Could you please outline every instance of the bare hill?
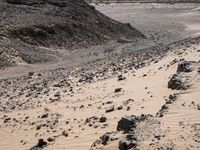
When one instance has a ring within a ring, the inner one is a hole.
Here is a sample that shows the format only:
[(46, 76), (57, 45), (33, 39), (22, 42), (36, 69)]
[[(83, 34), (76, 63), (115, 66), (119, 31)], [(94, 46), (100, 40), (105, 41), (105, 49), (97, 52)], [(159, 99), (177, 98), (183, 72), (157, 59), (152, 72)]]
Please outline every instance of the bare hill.
[(1, 23), (0, 30), (0, 67), (14, 64), (19, 59), (28, 63), (40, 62), (44, 62), (55, 59), (54, 54), (52, 51), (45, 52), (41, 47), (65, 48), (86, 47), (93, 45), (101, 44), (106, 41), (121, 38), (136, 40), (144, 37), (144, 35), (132, 27), (128, 24), (123, 24), (109, 18), (97, 11), (96, 11), (94, 7), (90, 6), (82, 0), (4, 0), (0, 2), (0, 23)]

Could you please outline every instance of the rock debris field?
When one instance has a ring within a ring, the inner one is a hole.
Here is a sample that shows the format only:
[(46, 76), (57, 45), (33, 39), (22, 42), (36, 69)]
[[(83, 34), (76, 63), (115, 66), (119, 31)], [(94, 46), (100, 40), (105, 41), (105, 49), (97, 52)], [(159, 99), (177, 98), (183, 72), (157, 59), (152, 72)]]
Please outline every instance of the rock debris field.
[[(114, 150), (200, 150), (200, 36), (200, 22), (196, 16), (200, 15), (198, 8), (200, 4), (176, 4), (172, 5), (164, 4), (117, 4), (101, 5), (94, 7), (80, 0), (73, 1), (69, 0), (59, 1), (45, 0), (2, 0), (0, 4), (0, 19), (1, 23), (0, 30), (0, 58), (1, 62), (0, 81), (0, 149), (5, 150)], [(156, 17), (161, 11), (166, 22), (161, 22), (163, 17)], [(150, 20), (141, 21), (148, 15)], [(117, 13), (120, 9), (122, 13)]]

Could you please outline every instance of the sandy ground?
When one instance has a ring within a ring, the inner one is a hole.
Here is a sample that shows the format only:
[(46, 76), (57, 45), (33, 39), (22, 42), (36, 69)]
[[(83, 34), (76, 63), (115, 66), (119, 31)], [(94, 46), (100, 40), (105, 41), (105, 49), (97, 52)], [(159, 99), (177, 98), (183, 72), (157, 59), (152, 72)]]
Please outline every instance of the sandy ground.
[[(107, 56), (91, 57), (79, 51), (73, 52), (81, 55), (83, 60), (69, 64), (64, 61), (58, 64), (46, 65), (44, 71), (44, 66), (25, 67), (26, 71), (20, 73), (24, 68), (17, 70), (14, 68), (3, 70), (0, 74), (1, 79), (0, 106), (0, 149), (5, 150), (22, 150), (29, 149), (37, 144), (38, 139), (43, 138), (46, 142), (48, 138), (53, 138), (44, 149), (53, 150), (88, 150), (95, 141), (101, 136), (107, 132), (112, 132), (117, 139), (113, 141), (108, 141), (106, 145), (101, 144), (91, 148), (96, 149), (114, 150), (118, 148), (119, 141), (128, 134), (120, 131), (116, 131), (117, 124), (121, 117), (133, 115), (139, 116), (143, 114), (148, 114), (152, 115), (148, 120), (138, 123), (134, 134), (140, 139), (137, 143), (137, 148), (146, 150), (153, 149), (199, 149), (200, 115), (199, 116), (200, 98), (200, 76), (199, 72), (200, 66), (200, 39), (183, 41), (177, 44), (168, 44), (189, 37), (199, 35), (200, 20), (198, 20), (199, 11), (195, 9), (197, 6), (190, 5), (186, 7), (173, 5), (169, 8), (157, 5), (158, 9), (143, 5), (136, 6), (124, 4), (125, 5), (114, 5), (98, 6), (99, 10), (112, 17), (121, 21), (133, 23), (136, 27), (144, 32), (149, 38), (151, 42), (139, 47), (130, 43), (123, 45), (118, 45), (112, 43), (108, 44), (107, 50), (113, 45), (114, 52)], [(177, 70), (178, 65), (183, 59), (196, 62), (193, 68), (192, 72), (181, 74), (191, 86), (184, 90), (172, 90), (168, 88), (168, 82), (172, 76)], [(156, 47), (147, 57), (147, 59), (140, 59), (149, 50), (143, 48), (151, 48), (157, 44), (167, 45), (169, 50), (164, 46)], [(177, 95), (176, 100), (170, 104), (166, 104), (169, 95)], [(164, 105), (167, 105), (168, 109), (162, 112), (162, 117), (157, 116)], [(114, 110), (107, 113), (105, 112), (106, 108), (114, 105)], [(105, 122), (100, 122), (99, 118), (103, 116), (107, 118)], [(118, 82), (118, 75), (122, 75), (125, 79)], [(93, 79), (85, 79), (85, 75), (93, 76), (95, 74)], [(105, 47), (99, 47), (100, 53), (105, 52)], [(83, 69), (87, 62), (91, 62), (87, 65), (87, 69)], [(116, 88), (121, 88), (121, 91), (115, 92)], [(138, 55), (131, 54), (138, 50)], [(112, 67), (106, 64), (111, 61)], [(34, 70), (33, 75), (27, 73)], [(160, 138), (154, 138), (159, 133)], [(88, 52), (97, 48), (92, 47)], [(79, 80), (84, 78), (84, 82)], [(95, 120), (90, 118), (94, 116)]]
[[(100, 81), (98, 81), (77, 86), (73, 88), (74, 93), (69, 96), (70, 92), (64, 92), (68, 91), (68, 87), (60, 89), (61, 88), (50, 87), (50, 92), (46, 95), (38, 97), (41, 102), (41, 106), (37, 108), (24, 110), (14, 111), (7, 113), (1, 113), (1, 116), (6, 115), (12, 119), (7, 123), (3, 123), (4, 119), (1, 120), (1, 128), (0, 132), (1, 136), (0, 145), (0, 149), (27, 149), (34, 145), (40, 137), (47, 139), (48, 137), (58, 136), (53, 143), (49, 145), (46, 149), (68, 149), (73, 150), (89, 149), (93, 142), (106, 132), (115, 132), (118, 120), (125, 115), (133, 115), (150, 114), (154, 116), (158, 113), (161, 108), (165, 103), (165, 98), (175, 93), (179, 93), (178, 100), (170, 106), (169, 111), (165, 114), (163, 118), (157, 118), (161, 123), (156, 131), (161, 131), (165, 133), (165, 137), (159, 143), (155, 142), (152, 148), (164, 145), (171, 141), (176, 147), (178, 149), (190, 148), (191, 143), (196, 149), (199, 144), (193, 141), (194, 139), (198, 140), (199, 124), (199, 113), (195, 105), (199, 103), (199, 75), (195, 78), (195, 83), (192, 88), (186, 91), (174, 91), (167, 88), (167, 83), (169, 79), (176, 71), (178, 62), (177, 62), (169, 67), (166, 66), (174, 61), (184, 58), (189, 61), (199, 61), (200, 55), (197, 51), (200, 47), (199, 43), (198, 45), (193, 45), (184, 51), (181, 49), (175, 49), (156, 63), (152, 62), (147, 66), (137, 70), (130, 70), (122, 75), (127, 78), (122, 81), (118, 81), (116, 76)], [(99, 117), (104, 116), (108, 119), (105, 123), (99, 123), (98, 121), (90, 127), (85, 122), (86, 119), (93, 116)], [(49, 103), (49, 95), (53, 94), (54, 91), (61, 91), (61, 101), (52, 103)], [(38, 130), (36, 130), (36, 125), (45, 124), (50, 124), (56, 120), (58, 120), (58, 125), (49, 130), (49, 127), (44, 125)], [(139, 144), (140, 149), (149, 149), (149, 145), (152, 141), (148, 142), (148, 140)], [(110, 105), (114, 105), (115, 109), (113, 112), (105, 113), (105, 107)], [(118, 144), (108, 144), (104, 149), (118, 149)], [(189, 128), (197, 128), (197, 133), (190, 133), (188, 129), (182, 128), (183, 125)], [(38, 117), (45, 113), (47, 110), (49, 117), (42, 119)], [(59, 136), (64, 130), (66, 130), (69, 135), (68, 137)], [(118, 87), (122, 88), (122, 92), (116, 93), (114, 91)], [(182, 143), (180, 136), (187, 138), (187, 142)], [(119, 105), (123, 106), (122, 110), (116, 110)], [(120, 137), (124, 136), (119, 133), (116, 134)], [(182, 126), (178, 126), (180, 122), (182, 122)], [(12, 120), (16, 118), (17, 122)], [(143, 75), (147, 73), (147, 77)], [(194, 106), (192, 105), (192, 101), (194, 102)], [(130, 110), (126, 109), (130, 106)], [(68, 120), (69, 124), (65, 124)]]
[(134, 27), (143, 32), (147, 37), (152, 39), (156, 43), (162, 43), (171, 42), (175, 40), (179, 40), (192, 35), (193, 34), (199, 34), (200, 29), (199, 22), (200, 22), (198, 8), (200, 4), (163, 4), (143, 4), (137, 3), (139, 4), (133, 4), (130, 3), (126, 4), (116, 4), (101, 6), (96, 6), (96, 8), (108, 16), (119, 21), (131, 23)]

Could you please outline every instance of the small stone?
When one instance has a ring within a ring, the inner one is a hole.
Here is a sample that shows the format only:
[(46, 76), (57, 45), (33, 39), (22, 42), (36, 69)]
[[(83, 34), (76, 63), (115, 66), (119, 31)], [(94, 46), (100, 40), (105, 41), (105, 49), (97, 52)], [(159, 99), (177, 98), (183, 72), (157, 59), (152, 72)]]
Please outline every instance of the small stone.
[(49, 142), (51, 142), (55, 141), (55, 139), (50, 137), (46, 140)]
[(120, 110), (124, 107), (121, 105), (116, 108), (119, 110)]
[(103, 123), (106, 122), (107, 118), (103, 116), (99, 118), (99, 122)]
[(100, 143), (105, 144), (109, 141), (109, 134), (105, 134), (101, 137), (102, 142)]
[(111, 136), (110, 134), (110, 140), (113, 141), (120, 139), (119, 138), (112, 134)]
[(109, 105), (111, 106), (107, 106), (105, 111), (106, 113), (114, 111), (114, 105)]
[(68, 137), (68, 133), (65, 131), (63, 131), (62, 134), (63, 136)]
[(160, 140), (161, 136), (160, 134), (155, 134), (154, 137), (158, 140)]
[(118, 81), (121, 81), (126, 79), (126, 77), (124, 77), (121, 75), (118, 76)]
[(48, 117), (48, 113), (46, 113), (42, 115), (41, 118), (47, 118)]
[(33, 76), (34, 74), (34, 72), (29, 72), (29, 74), (28, 72), (29, 76)]
[(117, 90), (116, 88), (114, 92), (116, 93), (121, 92), (122, 88), (117, 88)]
[(57, 92), (53, 95), (56, 97), (60, 97), (60, 92)]
[(143, 77), (146, 77), (147, 75), (148, 74), (144, 74)]
[(126, 110), (129, 111), (130, 109), (129, 105)]

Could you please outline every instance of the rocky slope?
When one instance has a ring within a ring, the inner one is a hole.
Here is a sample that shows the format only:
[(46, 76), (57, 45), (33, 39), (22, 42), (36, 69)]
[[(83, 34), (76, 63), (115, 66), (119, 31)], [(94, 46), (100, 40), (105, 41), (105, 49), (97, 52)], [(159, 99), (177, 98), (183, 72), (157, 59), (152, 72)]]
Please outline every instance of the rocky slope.
[(0, 46), (1, 44), (0, 53), (0, 67), (14, 64), (17, 62), (35, 63), (36, 62), (45, 62), (51, 60), (55, 60), (57, 54), (52, 50), (47, 51), (40, 47), (50, 48), (68, 48), (87, 47), (93, 45), (101, 44), (107, 41), (122, 38), (136, 41), (144, 37), (144, 35), (129, 25), (120, 23), (109, 18), (97, 11), (82, 0), (18, 0), (4, 0), (0, 2), (0, 14), (1, 12), (0, 21)]
[(200, 1), (200, 0), (86, 0), (87, 2), (92, 3), (140, 3), (138, 2), (145, 3), (199, 3)]
[[(88, 65), (71, 68), (58, 68), (54, 70), (34, 72), (30, 72), (23, 76), (12, 78), (8, 78), (0, 81), (0, 135), (0, 149), (28, 149), (32, 150), (37, 149), (63, 149), (77, 150), (100, 149), (109, 150), (118, 149), (122, 150), (135, 149), (199, 149), (199, 97), (200, 65), (199, 61), (200, 55), (200, 37), (198, 37), (177, 42), (172, 44), (156, 47), (143, 51), (136, 51), (131, 54), (117, 57), (111, 57), (106, 60), (88, 63)], [(174, 74), (178, 75), (174, 80)]]

